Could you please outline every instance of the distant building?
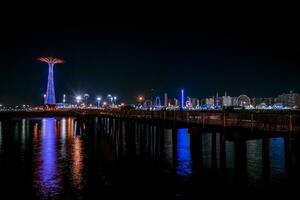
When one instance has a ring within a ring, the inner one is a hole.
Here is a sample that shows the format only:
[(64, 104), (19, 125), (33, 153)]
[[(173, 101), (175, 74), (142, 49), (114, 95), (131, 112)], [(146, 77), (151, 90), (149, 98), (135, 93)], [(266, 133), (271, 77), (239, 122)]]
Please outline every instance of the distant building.
[(197, 99), (196, 106), (196, 108), (199, 108), (200, 106), (200, 99)]
[(266, 104), (264, 105), (268, 106), (273, 106), (275, 102), (274, 103), (274, 98), (265, 98), (259, 97), (257, 98), (252, 98), (251, 101), (253, 106), (258, 106)]
[(279, 94), (277, 98), (276, 99), (276, 103), (281, 103), (285, 106), (292, 107), (296, 107), (294, 106), (300, 107), (300, 97), (299, 93), (295, 93), (292, 91), (290, 91), (290, 92), (286, 94), (284, 93), (280, 95)]
[(227, 95), (226, 91), (225, 94), (222, 98), (222, 106), (224, 107), (228, 107), (233, 105), (232, 98), (231, 96), (227, 96)]
[(199, 99), (197, 98), (191, 98), (191, 101), (192, 105), (194, 108), (198, 106), (196, 105), (200, 105), (198, 103)]
[(256, 98), (252, 98), (251, 101), (253, 106), (258, 106), (262, 103), (264, 103), (264, 98), (260, 97), (254, 97)]
[(220, 97), (219, 96), (217, 92), (216, 95), (214, 98), (214, 107), (217, 108), (221, 108), (222, 106), (222, 98)]
[(238, 97), (232, 97), (232, 106), (238, 106)]
[(189, 98), (189, 103), (190, 107), (194, 107), (193, 108), (199, 107), (199, 99), (197, 98)]
[(172, 107), (178, 107), (179, 106), (179, 102), (178, 99), (174, 98), (175, 99), (171, 99), (169, 102), (169, 105), (167, 106)]
[(210, 107), (214, 106), (214, 98), (206, 98), (205, 100), (205, 104)]
[(270, 97), (271, 98), (264, 98), (264, 102), (262, 103), (264, 103), (268, 106), (272, 106), (274, 103), (274, 98)]
[(185, 103), (185, 106), (188, 108), (192, 108), (193, 107), (192, 104), (191, 99), (188, 95), (187, 98), (185, 99), (187, 99)]
[(167, 107), (168, 107), (169, 102), (168, 99), (168, 94), (166, 93), (164, 93), (164, 106)]

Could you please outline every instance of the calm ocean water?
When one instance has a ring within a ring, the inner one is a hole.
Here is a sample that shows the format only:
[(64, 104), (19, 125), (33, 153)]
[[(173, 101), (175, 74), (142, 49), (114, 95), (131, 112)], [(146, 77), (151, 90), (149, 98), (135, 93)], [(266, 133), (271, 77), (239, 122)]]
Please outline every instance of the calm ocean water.
[(213, 196), (218, 194), (231, 195), (239, 191), (254, 195), (262, 192), (276, 195), (280, 192), (289, 194), (297, 189), (300, 176), (299, 170), (300, 152), (300, 138), (294, 134), (249, 133), (231, 132), (202, 132), (190, 134), (187, 128), (171, 129), (145, 123), (98, 118), (79, 120), (75, 118), (43, 118), (39, 119), (26, 119), (4, 120), (0, 121), (0, 199), (104, 199), (116, 197), (156, 198), (165, 197), (172, 199), (184, 199), (201, 197), (205, 194)]

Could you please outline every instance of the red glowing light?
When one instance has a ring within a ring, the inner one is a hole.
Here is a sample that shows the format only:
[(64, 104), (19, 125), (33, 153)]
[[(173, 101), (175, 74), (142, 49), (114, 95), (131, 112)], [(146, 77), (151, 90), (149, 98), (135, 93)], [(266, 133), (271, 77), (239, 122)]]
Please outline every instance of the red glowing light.
[(51, 64), (55, 64), (64, 63), (64, 60), (59, 58), (51, 57), (41, 57), (37, 59), (38, 61), (45, 62)]

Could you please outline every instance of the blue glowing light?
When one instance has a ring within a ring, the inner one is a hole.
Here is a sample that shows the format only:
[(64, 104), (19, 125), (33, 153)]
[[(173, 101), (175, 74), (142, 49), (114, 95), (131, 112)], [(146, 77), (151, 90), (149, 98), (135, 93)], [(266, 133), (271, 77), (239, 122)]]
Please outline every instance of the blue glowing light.
[(184, 108), (184, 90), (182, 88), (181, 93), (181, 108)]
[(44, 100), (44, 104), (54, 104), (56, 103), (55, 94), (54, 86), (53, 71), (54, 64), (52, 63), (48, 63), (49, 68), (48, 75), (48, 79), (46, 95)]
[(285, 179), (286, 175), (286, 168), (285, 161), (286, 163), (285, 156), (285, 148), (284, 139), (283, 137), (279, 137), (277, 138), (270, 138), (270, 155), (269, 153), (270, 159), (270, 178), (271, 178), (270, 182), (273, 183), (277, 183)]
[(53, 70), (54, 64), (57, 64), (64, 63), (64, 60), (62, 59), (57, 58), (53, 57), (41, 57), (36, 60), (47, 63), (49, 68), (48, 75), (48, 79), (46, 95), (44, 97), (44, 103), (47, 104), (54, 104), (56, 103), (55, 94), (54, 85), (53, 74)]
[(161, 105), (161, 101), (159, 96), (157, 96), (155, 100), (155, 105), (156, 107), (160, 107)]
[(96, 98), (97, 102), (97, 106), (100, 107), (100, 103), (102, 99), (101, 97), (98, 97)]
[(187, 129), (178, 129), (178, 133), (177, 134), (178, 138), (177, 147), (177, 154), (178, 164), (176, 170), (176, 174), (182, 177), (182, 178), (190, 176), (192, 172), (192, 162), (190, 148), (190, 137)]
[(81, 102), (82, 98), (79, 94), (77, 97), (76, 95), (76, 102), (79, 103)]

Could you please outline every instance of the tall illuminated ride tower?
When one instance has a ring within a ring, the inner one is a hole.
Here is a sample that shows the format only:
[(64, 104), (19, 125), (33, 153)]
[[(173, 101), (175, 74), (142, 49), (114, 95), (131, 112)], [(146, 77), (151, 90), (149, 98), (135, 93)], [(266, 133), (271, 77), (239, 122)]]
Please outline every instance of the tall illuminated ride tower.
[(64, 60), (58, 58), (50, 57), (40, 57), (42, 58), (38, 58), (38, 62), (39, 61), (43, 62), (48, 63), (48, 68), (49, 66), (47, 88), (46, 95), (44, 99), (44, 104), (54, 104), (56, 103), (55, 94), (54, 84), (53, 73), (53, 68), (55, 64), (65, 63), (64, 62)]

